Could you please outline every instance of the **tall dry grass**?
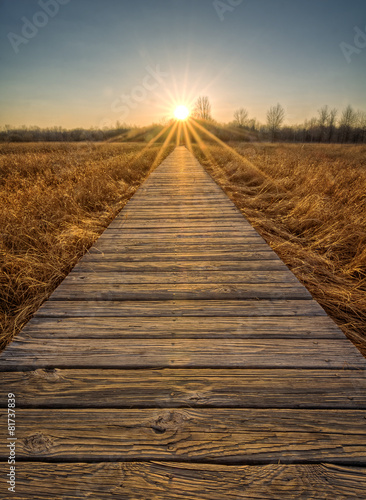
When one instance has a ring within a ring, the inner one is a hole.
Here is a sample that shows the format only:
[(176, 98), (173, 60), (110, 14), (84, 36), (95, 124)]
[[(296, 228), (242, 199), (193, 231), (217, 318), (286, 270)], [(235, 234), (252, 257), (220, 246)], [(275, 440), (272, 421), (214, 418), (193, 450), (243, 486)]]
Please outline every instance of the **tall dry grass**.
[(361, 351), (366, 355), (366, 146), (330, 145), (242, 144), (234, 146), (231, 152), (222, 146), (207, 145), (202, 149), (195, 145), (195, 153), (210, 173), (298, 278)]
[[(33, 144), (5, 144), (0, 146), (0, 270), (0, 347), (4, 347), (22, 327), (43, 302), (52, 292), (133, 194), (149, 173), (161, 146), (154, 146), (144, 151), (144, 145), (128, 144), (106, 144), (37, 143)], [(165, 156), (173, 149), (168, 147)]]

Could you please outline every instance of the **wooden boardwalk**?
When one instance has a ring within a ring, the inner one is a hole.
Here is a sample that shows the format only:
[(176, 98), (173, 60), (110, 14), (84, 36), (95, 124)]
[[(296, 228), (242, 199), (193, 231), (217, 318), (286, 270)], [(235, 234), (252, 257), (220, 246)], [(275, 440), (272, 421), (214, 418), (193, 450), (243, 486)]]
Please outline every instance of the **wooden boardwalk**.
[[(1, 499), (109, 499), (143, 500), (336, 499), (366, 499), (366, 361), (186, 149), (180, 146), (157, 168), (87, 254), (0, 357), (2, 374)], [(7, 494), (4, 478), (9, 471), (6, 411), (8, 392), (16, 394), (16, 493)]]

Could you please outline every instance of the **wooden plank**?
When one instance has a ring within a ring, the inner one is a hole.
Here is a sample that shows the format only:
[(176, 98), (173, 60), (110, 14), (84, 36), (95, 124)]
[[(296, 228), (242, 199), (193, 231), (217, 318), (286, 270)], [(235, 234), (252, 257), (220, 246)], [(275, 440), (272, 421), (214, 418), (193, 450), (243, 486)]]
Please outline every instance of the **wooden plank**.
[(242, 251), (261, 252), (266, 252), (270, 251), (269, 245), (259, 240), (252, 242), (241, 237), (236, 239), (232, 238), (228, 239), (224, 238), (210, 241), (202, 241), (199, 239), (186, 240), (180, 239), (173, 240), (145, 239), (124, 238), (122, 237), (111, 238), (107, 237), (98, 239), (94, 244), (94, 248), (108, 252), (141, 252), (147, 253), (150, 252), (159, 252), (170, 253), (178, 251), (187, 253), (202, 252), (204, 248), (208, 253), (212, 251), (214, 252), (221, 251), (226, 253)]
[(93, 262), (96, 260), (100, 262), (124, 262), (167, 261), (174, 261), (178, 260), (187, 262), (194, 261), (199, 261), (204, 265), (216, 261), (255, 261), (280, 260), (278, 256), (271, 250), (258, 252), (250, 251), (235, 251), (212, 250), (203, 252), (202, 250), (192, 251), (188, 253), (177, 248), (175, 252), (170, 253), (158, 251), (144, 252), (134, 252), (132, 248), (130, 253), (117, 253), (116, 249), (112, 250), (115, 253), (112, 253), (106, 249), (98, 249), (96, 246), (91, 248), (87, 254), (83, 258), (83, 262)]
[(191, 300), (195, 299), (204, 300), (231, 300), (240, 299), (257, 300), (262, 299), (273, 300), (277, 299), (288, 300), (303, 300), (312, 298), (309, 292), (299, 283), (273, 283), (247, 284), (219, 283), (215, 284), (207, 283), (176, 284), (172, 283), (162, 284), (157, 283), (151, 284), (122, 284), (107, 282), (97, 284), (74, 282), (66, 279), (53, 293), (49, 298), (50, 301), (78, 300), (82, 301), (101, 300), (107, 301), (126, 300), (132, 301), (137, 300), (145, 301), (150, 300)]
[(142, 195), (131, 198), (126, 207), (131, 208), (139, 207), (148, 209), (151, 208), (153, 209), (157, 207), (160, 208), (191, 208), (196, 207), (201, 208), (207, 208), (224, 207), (239, 210), (236, 206), (223, 195), (218, 196), (214, 194), (207, 193), (206, 195), (202, 196), (195, 194), (188, 195), (183, 197), (173, 197), (168, 190), (164, 192), (146, 192)]
[(148, 206), (144, 207), (137, 206), (133, 207), (126, 206), (124, 210), (124, 215), (128, 217), (129, 214), (136, 215), (136, 214), (143, 215), (149, 215), (153, 214), (154, 216), (159, 215), (167, 215), (169, 214), (174, 216), (181, 215), (190, 215), (195, 217), (203, 215), (207, 215), (211, 217), (218, 215), (222, 216), (223, 215), (231, 216), (234, 215), (241, 215), (241, 212), (237, 208), (233, 206), (219, 207), (214, 210), (213, 207), (202, 207), (196, 208), (195, 206), (187, 207), (184, 205), (174, 207), (159, 207), (155, 207), (151, 210)]
[(143, 210), (155, 210), (156, 208), (160, 210), (178, 210), (182, 209), (187, 210), (193, 209), (198, 210), (202, 209), (213, 210), (224, 208), (224, 209), (239, 210), (234, 204), (229, 204), (227, 200), (223, 197), (217, 197), (214, 199), (198, 200), (193, 198), (193, 199), (178, 200), (168, 199), (168, 197), (163, 195), (164, 196), (158, 196), (145, 197), (138, 199), (131, 200), (128, 204), (128, 209), (132, 209), (137, 208)]
[(90, 339), (86, 342), (78, 342), (73, 339), (23, 339), (14, 341), (11, 348), (0, 354), (1, 365), (0, 370), (13, 370), (55, 367), (62, 368), (91, 368), (95, 367), (106, 368), (157, 368), (161, 367), (194, 368), (317, 368), (353, 369), (366, 368), (366, 361), (348, 339), (325, 340), (321, 339), (310, 342), (306, 339), (297, 339), (295, 343), (292, 339), (237, 339), (227, 338), (224, 342), (220, 339), (130, 339), (126, 340), (116, 339)]
[(154, 183), (150, 183), (148, 188), (148, 181), (146, 181), (130, 200), (129, 200), (128, 204), (136, 200), (156, 200), (156, 194), (159, 193), (168, 200), (178, 201), (195, 200), (199, 200), (203, 201), (221, 199), (226, 200), (227, 203), (232, 203), (227, 197), (222, 190), (216, 188), (219, 186), (209, 181), (206, 185), (205, 192), (200, 189), (198, 190), (192, 189), (192, 183), (186, 183), (185, 192), (183, 193), (176, 192), (176, 186), (173, 182), (170, 188), (166, 188), (158, 190), (154, 187)]
[(129, 218), (130, 216), (137, 217), (150, 217), (155, 218), (164, 217), (171, 217), (175, 218), (179, 217), (190, 218), (197, 218), (198, 213), (200, 219), (204, 216), (211, 218), (213, 217), (218, 218), (233, 218), (237, 217), (238, 219), (242, 220), (242, 214), (236, 209), (220, 209), (215, 212), (214, 210), (208, 208), (206, 209), (175, 209), (157, 209), (151, 210), (147, 209), (137, 209), (135, 208), (130, 210), (126, 208), (124, 212), (124, 217)]
[(214, 261), (210, 262), (192, 261), (161, 261), (151, 262), (147, 261), (141, 262), (127, 262), (109, 261), (105, 262), (104, 255), (102, 259), (96, 259), (92, 260), (82, 259), (74, 268), (73, 272), (87, 273), (91, 272), (96, 273), (123, 273), (140, 271), (141, 273), (164, 272), (217, 272), (224, 273), (233, 271), (242, 272), (246, 272), (289, 271), (283, 262), (278, 259), (276, 260), (244, 261)]
[(117, 217), (107, 228), (111, 230), (130, 229), (144, 229), (149, 228), (153, 229), (164, 228), (168, 230), (176, 228), (186, 228), (193, 232), (205, 229), (215, 228), (238, 229), (243, 228), (243, 230), (247, 230), (247, 225), (242, 219), (235, 218), (234, 220), (221, 218), (191, 218), (185, 221), (180, 218), (176, 219), (172, 218), (168, 220), (150, 218), (146, 220), (139, 218), (126, 218), (122, 215)]
[(46, 301), (36, 314), (39, 317), (105, 317), (136, 317), (140, 316), (159, 317), (169, 317), (186, 316), (199, 317), (205, 316), (218, 317), (225, 316), (230, 317), (235, 316), (242, 317), (295, 316), (326, 316), (325, 311), (313, 300), (298, 300), (294, 301), (278, 300), (274, 301), (270, 300), (230, 300), (218, 301), (212, 300), (206, 301), (202, 300), (186, 301), (172, 300), (174, 301), (109, 301), (105, 302), (97, 301), (74, 301)]
[(303, 338), (308, 340), (321, 338), (326, 339), (345, 338), (344, 334), (331, 319), (325, 316), (311, 317), (302, 316), (296, 317), (290, 317), (282, 316), (279, 322), (279, 317), (144, 317), (109, 317), (107, 322), (105, 318), (94, 317), (72, 318), (49, 318), (35, 317), (26, 325), (21, 334), (17, 335), (17, 340), (24, 338), (71, 338), (80, 339), (101, 338), (105, 339), (110, 338), (206, 338)]
[(211, 211), (203, 213), (201, 211), (198, 217), (197, 213), (186, 213), (184, 214), (177, 211), (162, 214), (155, 211), (153, 212), (142, 214), (138, 214), (134, 211), (130, 211), (126, 212), (124, 211), (118, 218), (115, 224), (111, 223), (113, 228), (116, 224), (118, 226), (128, 220), (129, 221), (137, 222), (141, 221), (146, 222), (151, 221), (160, 222), (158, 221), (175, 222), (198, 221), (211, 220), (222, 221), (243, 222), (243, 214), (233, 212), (228, 214), (220, 212), (214, 213)]
[(233, 237), (229, 232), (228, 235), (219, 237), (215, 236), (192, 236), (187, 238), (182, 235), (171, 236), (169, 235), (159, 238), (158, 235), (146, 235), (143, 237), (137, 237), (121, 234), (104, 234), (97, 241), (96, 245), (102, 244), (116, 247), (117, 246), (123, 248), (132, 246), (137, 248), (150, 247), (162, 248), (166, 247), (174, 250), (177, 246), (180, 248), (192, 247), (195, 251), (198, 245), (209, 249), (213, 247), (215, 251), (219, 247), (225, 248), (233, 246), (235, 251), (238, 244), (240, 250), (241, 249), (254, 250), (259, 249), (268, 250), (268, 245), (261, 237), (255, 236), (247, 236), (239, 235)]
[[(360, 500), (366, 497), (366, 471), (363, 467), (345, 466), (330, 464), (315, 464), (247, 466), (189, 463), (150, 462), (84, 463), (54, 463), (22, 462), (17, 469), (16, 492), (11, 494), (11, 500), (37, 499), (42, 500), (75, 500), (80, 499), (99, 500), (112, 497), (129, 500), (234, 500), (251, 500), (255, 499), (268, 500), (292, 500), (296, 498), (323, 500), (335, 499), (340, 500)], [(9, 470), (7, 464), (0, 464), (0, 472), (4, 478)]]
[(107, 227), (104, 234), (138, 234), (143, 237), (147, 234), (155, 235), (156, 234), (167, 235), (171, 234), (204, 236), (205, 234), (210, 235), (220, 233), (231, 233), (235, 235), (254, 235), (259, 236), (259, 233), (252, 228), (248, 228), (247, 225), (230, 223), (226, 224), (215, 223), (207, 224), (201, 226), (185, 224), (181, 224), (177, 227), (167, 226), (160, 226), (158, 222), (154, 222), (154, 226), (150, 226), (147, 224), (140, 227), (135, 227), (135, 222), (126, 224), (121, 228)]
[(80, 369), (53, 369), (47, 370), (39, 368), (33, 371), (2, 372), (2, 383), (8, 390), (0, 392), (0, 407), (7, 408), (7, 392), (13, 392), (16, 396), (17, 408), (156, 408), (157, 404), (161, 408), (194, 407), (229, 408), (271, 408), (366, 409), (366, 381), (365, 372), (361, 370), (273, 369), (160, 369), (156, 370)]
[(247, 232), (245, 233), (229, 231), (225, 232), (209, 233), (186, 233), (181, 231), (173, 233), (160, 233), (156, 231), (147, 231), (143, 233), (132, 233), (125, 230), (118, 232), (110, 232), (106, 230), (97, 241), (109, 240), (111, 244), (116, 243), (132, 242), (141, 244), (142, 243), (168, 242), (173, 243), (197, 244), (218, 243), (224, 246), (237, 243), (246, 244), (267, 244), (263, 238), (253, 232), (251, 233)]
[[(262, 409), (143, 409), (133, 410), (104, 408), (99, 410), (29, 409), (17, 409), (17, 438), (16, 447), (17, 459), (53, 459), (57, 457), (58, 461), (149, 460), (203, 461), (239, 464), (256, 464), (306, 462), (328, 462), (341, 464), (366, 465), (366, 436), (365, 411), (354, 410)], [(0, 449), (1, 460), (7, 459), (9, 452), (4, 443)], [(1, 419), (2, 435), (6, 435), (5, 419)]]
[(94, 246), (97, 251), (102, 249), (106, 252), (112, 253), (119, 252), (117, 253), (140, 252), (149, 253), (160, 252), (169, 253), (178, 252), (187, 254), (200, 252), (202, 254), (203, 247), (205, 250), (205, 254), (210, 255), (217, 252), (228, 253), (249, 252), (254, 253), (265, 252), (263, 253), (273, 252), (267, 244), (259, 241), (254, 243), (250, 241), (246, 242), (243, 238), (239, 238), (235, 241), (227, 242), (220, 240), (208, 242), (198, 240), (192, 241), (177, 240), (172, 242), (156, 240), (140, 240), (125, 238), (112, 238), (98, 239)]
[(258, 237), (259, 233), (248, 229), (239, 224), (236, 228), (233, 224), (230, 225), (216, 224), (197, 226), (181, 225), (176, 227), (166, 226), (160, 226), (159, 223), (154, 223), (154, 226), (147, 225), (139, 227), (135, 227), (137, 223), (133, 223), (126, 226), (125, 225), (121, 228), (108, 227), (102, 235), (114, 235), (118, 234), (123, 235), (138, 235), (143, 237), (147, 235), (182, 235), (187, 236), (197, 235), (197, 236), (225, 234), (230, 233), (236, 236), (240, 235), (244, 236), (249, 235), (254, 235)]
[(281, 283), (299, 283), (295, 276), (289, 271), (253, 271), (243, 272), (235, 271), (222, 273), (221, 271), (161, 272), (130, 272), (120, 273), (100, 272), (86, 273), (73, 270), (65, 280), (64, 283), (100, 284), (152, 284), (168, 284), (180, 283), (189, 284), (206, 283), (215, 284), (219, 283), (242, 284), (258, 284)]

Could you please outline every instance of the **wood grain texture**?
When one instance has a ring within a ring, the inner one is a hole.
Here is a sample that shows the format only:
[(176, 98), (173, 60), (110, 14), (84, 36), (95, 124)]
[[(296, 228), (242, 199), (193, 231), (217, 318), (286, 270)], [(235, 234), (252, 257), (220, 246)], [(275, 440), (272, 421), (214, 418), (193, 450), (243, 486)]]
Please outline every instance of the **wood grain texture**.
[(112, 339), (89, 339), (83, 342), (77, 342), (73, 339), (22, 339), (13, 341), (12, 350), (7, 350), (0, 355), (1, 364), (0, 369), (35, 368), (60, 367), (141, 368), (163, 367), (230, 368), (340, 368), (366, 368), (366, 361), (347, 339), (307, 341), (299, 338), (295, 343), (292, 339), (224, 339), (130, 339), (126, 340)]
[[(228, 466), (215, 464), (152, 462), (81, 463), (66, 464), (58, 463), (25, 462), (20, 464), (17, 470), (17, 483), (16, 492), (9, 497), (14, 500), (77, 500), (82, 499), (97, 500), (115, 498), (126, 500), (213, 500), (307, 500), (361, 500), (366, 498), (366, 471), (364, 467), (344, 466), (324, 463), (291, 465), (275, 464), (260, 466)], [(7, 471), (7, 466), (0, 463), (0, 473), (4, 478)], [(0, 493), (6, 494), (2, 483)]]
[(181, 218), (170, 218), (166, 220), (150, 216), (146, 218), (134, 217), (125, 217), (122, 212), (118, 218), (111, 222), (107, 229), (110, 231), (119, 231), (122, 229), (146, 230), (147, 229), (152, 230), (156, 229), (173, 230), (182, 229), (185, 231), (194, 232), (215, 229), (225, 230), (230, 229), (238, 230), (246, 232), (248, 230), (247, 225), (243, 226), (243, 217), (227, 218), (227, 219), (220, 217), (215, 218), (211, 217), (202, 217), (190, 218), (186, 220), (182, 220)]
[(235, 271), (240, 272), (247, 271), (251, 272), (282, 271), (287, 271), (288, 269), (280, 260), (242, 261), (208, 261), (204, 262), (198, 261), (188, 261), (176, 259), (173, 261), (145, 261), (131, 262), (105, 261), (104, 258), (100, 259), (83, 259), (74, 267), (74, 272), (87, 273), (91, 272), (98, 273), (102, 273), (106, 272), (111, 273), (142, 272), (140, 273), (163, 272), (171, 273), (184, 272), (201, 272), (214, 271), (219, 272), (223, 277), (225, 272)]
[(107, 249), (102, 250), (94, 245), (83, 258), (83, 262), (145, 262), (158, 261), (172, 262), (170, 261), (198, 262), (202, 265), (213, 263), (216, 261), (228, 261), (229, 263), (235, 261), (255, 261), (280, 260), (278, 256), (271, 250), (264, 250), (256, 252), (250, 250), (228, 251), (220, 249), (218, 250), (205, 250), (204, 253), (202, 249), (198, 248), (194, 251), (187, 252), (186, 250), (176, 248), (174, 252), (161, 252), (150, 248), (150, 252), (144, 251), (135, 251), (132, 249), (128, 252), (118, 252), (118, 248)]
[[(229, 408), (275, 408), (366, 409), (366, 378), (362, 370), (300, 369), (177, 369), (132, 370), (114, 369), (46, 369), (38, 368), (32, 371), (2, 372), (1, 377), (4, 387), (17, 395), (17, 408), (147, 408), (206, 407)], [(7, 404), (7, 395), (3, 390), (0, 394), (0, 406), (5, 408)]]
[(137, 300), (141, 301), (156, 300), (223, 300), (227, 299), (231, 300), (240, 299), (257, 300), (261, 299), (274, 300), (311, 300), (311, 295), (302, 285), (295, 283), (273, 283), (249, 284), (222, 283), (178, 284), (171, 283), (163, 284), (123, 284), (103, 282), (95, 284), (65, 281), (55, 291), (48, 300), (53, 301), (90, 301), (94, 300), (109, 301), (132, 301)]
[(267, 244), (261, 243), (246, 244), (241, 241), (224, 244), (220, 240), (215, 243), (205, 242), (171, 242), (169, 243), (161, 241), (157, 242), (141, 241), (125, 240), (123, 239), (118, 242), (99, 239), (94, 246), (98, 251), (113, 253), (117, 251), (122, 254), (127, 253), (131, 253), (135, 255), (141, 253), (171, 253), (176, 252), (189, 254), (200, 253), (204, 250), (206, 256), (213, 252), (220, 252), (228, 254), (239, 252), (251, 252), (256, 253), (263, 252), (268, 253), (270, 250)]
[(121, 228), (115, 228), (112, 224), (108, 226), (103, 234), (121, 234), (134, 235), (143, 233), (164, 235), (180, 233), (179, 234), (199, 235), (203, 234), (208, 235), (220, 233), (229, 233), (239, 235), (253, 235), (253, 229), (243, 226), (242, 222), (220, 222), (214, 221), (202, 222), (177, 222), (175, 225), (174, 222), (165, 222), (153, 221), (134, 221), (126, 221)]
[(265, 317), (274, 316), (278, 317), (287, 316), (311, 316), (315, 318), (319, 316), (326, 316), (325, 312), (314, 300), (201, 300), (197, 300), (123, 301), (59, 301), (49, 300), (36, 312), (36, 317), (55, 317), (59, 318), (68, 317), (137, 317), (141, 316), (156, 317), (179, 317), (183, 316), (200, 317), (220, 317), (224, 316), (231, 317)]
[(98, 243), (108, 243), (112, 245), (117, 244), (122, 247), (132, 245), (158, 245), (163, 244), (188, 246), (191, 245), (219, 245), (225, 247), (238, 244), (242, 245), (259, 246), (263, 245), (268, 247), (267, 243), (260, 237), (254, 234), (248, 234), (244, 235), (231, 232), (222, 232), (206, 234), (175, 234), (152, 234), (147, 232), (143, 235), (139, 233), (137, 234), (114, 233), (104, 232), (98, 240)]
[(234, 284), (262, 284), (277, 283), (279, 284), (290, 283), (300, 284), (293, 274), (286, 271), (249, 271), (245, 272), (235, 271), (223, 273), (219, 271), (185, 271), (176, 272), (172, 271), (158, 272), (126, 272), (122, 273), (100, 272), (87, 273), (74, 271), (65, 279), (64, 284), (75, 284), (134, 284), (138, 285), (145, 284), (215, 284), (219, 283)]
[[(144, 409), (132, 410), (103, 408), (83, 410), (17, 409), (17, 440), (16, 444), (18, 460), (27, 459), (56, 459), (64, 461), (147, 460), (201, 461), (240, 464), (311, 462), (328, 462), (341, 464), (366, 465), (366, 438), (365, 411), (360, 410), (254, 409), (237, 408), (221, 409)], [(9, 453), (3, 443), (0, 448), (0, 459), (5, 460)], [(0, 425), (3, 436), (5, 419), (1, 418)]]
[(201, 231), (192, 231), (188, 228), (180, 228), (168, 231), (164, 228), (157, 231), (152, 228), (133, 230), (126, 228), (119, 229), (107, 228), (100, 237), (100, 240), (108, 239), (121, 240), (139, 240), (142, 244), (145, 240), (155, 242), (160, 240), (172, 242), (183, 241), (195, 241), (201, 244), (205, 242), (209, 243), (210, 241), (220, 243), (224, 245), (237, 242), (245, 244), (246, 242), (255, 244), (257, 242), (266, 244), (265, 240), (252, 228), (248, 228), (245, 226), (240, 229), (230, 228), (226, 228), (223, 230), (212, 229), (209, 232), (202, 228)]
[(345, 339), (344, 335), (331, 319), (323, 315), (316, 318), (304, 316), (290, 317), (283, 316), (280, 321), (275, 317), (109, 317), (107, 322), (105, 318), (97, 317), (67, 318), (49, 318), (35, 317), (23, 330), (17, 339), (28, 338), (65, 338), (84, 339), (99, 338), (103, 339), (146, 338), (193, 338), (217, 338), (221, 339), (230, 338), (287, 338), (297, 339), (302, 338), (310, 340), (323, 339)]

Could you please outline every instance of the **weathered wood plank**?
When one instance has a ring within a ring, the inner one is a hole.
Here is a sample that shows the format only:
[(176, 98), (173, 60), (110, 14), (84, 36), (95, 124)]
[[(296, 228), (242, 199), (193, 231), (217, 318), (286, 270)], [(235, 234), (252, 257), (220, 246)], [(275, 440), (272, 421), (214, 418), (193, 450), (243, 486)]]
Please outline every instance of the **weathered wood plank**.
[(208, 225), (199, 227), (193, 226), (183, 225), (176, 227), (168, 227), (170, 226), (161, 227), (158, 225), (151, 227), (147, 225), (143, 227), (135, 227), (135, 223), (119, 228), (107, 227), (102, 236), (107, 235), (122, 235), (143, 237), (148, 236), (153, 236), (155, 237), (172, 235), (173, 236), (178, 235), (191, 237), (192, 236), (204, 237), (205, 235), (210, 236), (224, 235), (231, 234), (235, 236), (254, 236), (258, 237), (259, 234), (240, 225), (236, 227), (233, 225)]
[(162, 216), (171, 215), (175, 217), (180, 215), (197, 217), (197, 215), (207, 215), (211, 217), (220, 216), (231, 216), (236, 215), (240, 216), (241, 212), (235, 207), (219, 207), (214, 210), (213, 207), (203, 207), (195, 208), (194, 206), (190, 207), (186, 207), (183, 205), (179, 207), (163, 208), (165, 207), (158, 207), (151, 209), (148, 207), (140, 207), (136, 206), (132, 208), (126, 206), (124, 212), (124, 216), (128, 217), (130, 213), (134, 215), (152, 215), (155, 217), (159, 215)]
[(263, 299), (272, 300), (276, 299), (289, 300), (311, 300), (311, 294), (299, 283), (273, 283), (247, 284), (220, 283), (214, 284), (208, 283), (176, 284), (172, 283), (162, 284), (157, 283), (151, 284), (124, 284), (101, 282), (97, 284), (74, 282), (66, 279), (53, 293), (50, 297), (50, 301), (78, 300), (82, 301), (99, 300), (109, 301), (122, 300), (178, 300), (226, 300), (245, 299), (252, 300)]
[(316, 318), (303, 316), (295, 317), (282, 316), (279, 322), (279, 317), (152, 317), (109, 317), (108, 319), (96, 317), (70, 318), (40, 318), (35, 316), (25, 327), (16, 339), (27, 338), (73, 338), (77, 339), (104, 338), (201, 338), (284, 338), (325, 339), (345, 338), (344, 334), (331, 319), (325, 316), (320, 316)]
[(156, 195), (145, 198), (145, 197), (133, 200), (130, 201), (126, 208), (133, 210), (133, 209), (154, 211), (155, 209), (168, 211), (173, 210), (181, 210), (181, 209), (189, 211), (191, 210), (198, 211), (202, 209), (205, 210), (213, 210), (214, 212), (221, 209), (239, 211), (236, 207), (228, 202), (224, 197), (218, 197), (205, 200), (190, 199), (172, 200), (160, 193)]
[(130, 218), (130, 216), (137, 217), (139, 216), (148, 217), (152, 216), (153, 218), (164, 217), (190, 217), (197, 218), (197, 215), (201, 216), (207, 216), (211, 218), (216, 217), (222, 218), (223, 217), (236, 217), (241, 218), (241, 213), (236, 209), (232, 208), (212, 210), (211, 208), (187, 209), (183, 208), (171, 209), (157, 208), (153, 210), (145, 209), (140, 209), (134, 208), (128, 209), (127, 206), (124, 212), (124, 217)]
[(169, 230), (179, 228), (187, 228), (188, 230), (193, 232), (204, 229), (210, 230), (210, 228), (219, 228), (223, 230), (232, 228), (238, 230), (243, 229), (244, 232), (249, 227), (243, 223), (243, 218), (228, 219), (220, 218), (191, 218), (184, 221), (180, 218), (174, 219), (164, 220), (160, 218), (155, 219), (150, 217), (145, 220), (141, 218), (125, 218), (122, 211), (122, 214), (112, 221), (108, 228), (109, 230), (133, 229), (165, 229)]
[(233, 212), (228, 214), (226, 213), (212, 213), (212, 211), (208, 211), (204, 213), (200, 212), (199, 216), (195, 213), (188, 213), (184, 214), (177, 211), (161, 214), (155, 211), (150, 213), (138, 214), (132, 210), (128, 212), (124, 212), (119, 217), (115, 224), (122, 224), (126, 221), (137, 222), (142, 221), (146, 222), (151, 221), (159, 222), (160, 221), (172, 222), (198, 221), (211, 220), (224, 221), (242, 222), (243, 218), (243, 214)]
[(151, 227), (148, 225), (141, 227), (135, 227), (130, 223), (126, 228), (125, 224), (122, 228), (107, 227), (102, 235), (110, 234), (113, 235), (136, 235), (140, 237), (159, 235), (164, 236), (172, 235), (173, 236), (178, 235), (186, 237), (195, 236), (199, 237), (214, 236), (220, 234), (226, 235), (230, 233), (235, 236), (254, 236), (261, 237), (253, 228), (249, 228), (242, 224), (233, 224), (227, 225), (216, 223), (218, 224), (209, 224), (199, 227), (194, 225), (192, 226), (186, 224), (176, 227), (162, 226)]
[(168, 243), (160, 240), (152, 241), (121, 239), (113, 240), (107, 238), (100, 239), (93, 245), (96, 251), (107, 253), (113, 253), (117, 252), (121, 254), (128, 253), (138, 254), (143, 253), (158, 253), (163, 254), (168, 253), (179, 253), (191, 254), (200, 253), (202, 257), (204, 248), (204, 255), (210, 256), (211, 253), (220, 252), (233, 255), (238, 252), (242, 252), (263, 253), (267, 255), (271, 251), (267, 244), (263, 243), (246, 243), (241, 238), (237, 241), (226, 244), (221, 241), (213, 242), (202, 242), (198, 241), (194, 242), (177, 241)]
[(104, 284), (108, 283), (121, 284), (161, 284), (174, 283), (191, 284), (208, 283), (215, 284), (219, 283), (242, 284), (298, 283), (296, 277), (289, 271), (254, 271), (242, 272), (236, 271), (223, 273), (219, 271), (164, 272), (156, 272), (152, 273), (146, 272), (130, 272), (120, 273), (100, 272), (86, 273), (74, 270), (70, 273), (64, 282), (73, 283)]
[(115, 248), (111, 251), (103, 250), (93, 246), (83, 258), (83, 261), (93, 261), (97, 260), (100, 262), (122, 262), (167, 261), (176, 261), (176, 260), (188, 262), (193, 261), (198, 261), (205, 265), (215, 261), (255, 261), (280, 260), (278, 256), (271, 250), (258, 252), (248, 251), (238, 251), (238, 252), (218, 250), (205, 251), (197, 249), (197, 251), (188, 253), (177, 248), (175, 252), (170, 253), (158, 251), (152, 251), (148, 253), (141, 251), (134, 252), (132, 248), (129, 252), (117, 253)]
[[(47, 500), (76, 500), (80, 499), (99, 500), (112, 497), (129, 500), (229, 500), (275, 500), (313, 499), (320, 500), (360, 500), (366, 497), (366, 470), (361, 467), (344, 466), (329, 464), (318, 464), (246, 466), (232, 466), (192, 463), (136, 462), (98, 463), (94, 464), (80, 463), (69, 464), (55, 463), (23, 462), (18, 465), (16, 492), (11, 494), (12, 500), (28, 500), (32, 499)], [(0, 472), (5, 478), (8, 471), (8, 464), (0, 464)]]
[(116, 302), (84, 301), (80, 302), (62, 301), (46, 301), (36, 314), (39, 317), (111, 317), (142, 316), (159, 317), (190, 316), (194, 317), (205, 316), (238, 316), (242, 317), (275, 316), (281, 317), (286, 316), (326, 316), (325, 311), (313, 300), (301, 300), (291, 301), (279, 300), (275, 301), (269, 300), (227, 300), (221, 301), (209, 300), (177, 301), (120, 301)]
[[(17, 409), (17, 435), (16, 450), (18, 459), (57, 459), (62, 461), (145, 460), (208, 461), (221, 463), (254, 464), (305, 462), (328, 462), (341, 464), (366, 465), (366, 436), (365, 411), (354, 410), (254, 409), (143, 409), (133, 410), (117, 409), (69, 410), (59, 409), (53, 410)], [(0, 449), (0, 456), (3, 461), (8, 458), (8, 450), (4, 444)], [(0, 424), (4, 436), (7, 423), (3, 417)]]
[(98, 339), (90, 339), (86, 342), (79, 342), (72, 339), (52, 339), (42, 340), (24, 338), (13, 342), (11, 348), (0, 354), (1, 365), (0, 370), (46, 368), (50, 367), (69, 368), (90, 368), (94, 367), (109, 368), (151, 368), (168, 367), (187, 368), (191, 367), (202, 368), (331, 368), (339, 369), (346, 368), (354, 369), (366, 367), (366, 361), (348, 339), (322, 340), (311, 341), (299, 339), (295, 342), (291, 339), (225, 339), (224, 343), (221, 339), (108, 339), (102, 341)]
[(366, 409), (366, 377), (364, 371), (352, 370), (266, 369), (252, 369), (248, 370), (236, 369), (170, 369), (146, 370), (55, 369), (47, 370), (39, 368), (33, 371), (15, 372), (5, 372), (1, 374), (2, 383), (8, 390), (0, 392), (0, 406), (7, 408), (7, 392), (13, 392), (16, 396), (17, 408), (152, 408), (201, 407), (232, 408), (273, 408)]
[(215, 271), (220, 273), (233, 271), (242, 272), (246, 271), (251, 272), (283, 271), (287, 272), (288, 268), (278, 259), (274, 260), (246, 261), (214, 261), (210, 262), (192, 261), (159, 261), (153, 262), (149, 261), (139, 262), (127, 262), (109, 261), (105, 262), (104, 257), (100, 260), (94, 259), (94, 261), (83, 259), (75, 266), (73, 272), (87, 273), (91, 272), (96, 273), (119, 273), (134, 272), (138, 271), (142, 273), (163, 272), (202, 272)]
[(258, 244), (267, 245), (263, 238), (256, 234), (247, 232), (244, 234), (237, 232), (230, 231), (207, 234), (203, 233), (190, 233), (178, 232), (165, 234), (152, 231), (147, 231), (144, 233), (131, 233), (123, 230), (117, 233), (106, 230), (99, 238), (97, 242), (107, 240), (112, 244), (140, 244), (161, 242), (173, 244), (179, 243), (180, 244), (220, 244), (223, 246), (235, 244), (257, 245)]

